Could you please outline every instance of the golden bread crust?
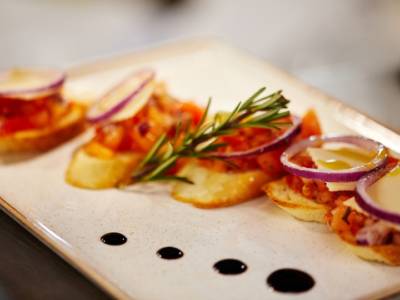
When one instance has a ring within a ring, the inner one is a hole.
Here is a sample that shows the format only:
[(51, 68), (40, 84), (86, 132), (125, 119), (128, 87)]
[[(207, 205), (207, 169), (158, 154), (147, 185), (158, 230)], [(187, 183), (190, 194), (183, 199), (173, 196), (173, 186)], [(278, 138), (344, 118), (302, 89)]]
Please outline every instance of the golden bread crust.
[(303, 221), (311, 221), (321, 223), (325, 223), (325, 215), (329, 210), (329, 206), (317, 203), (304, 197), (304, 196), (290, 189), (286, 182), (284, 178), (268, 183), (262, 188), (266, 193), (268, 197), (271, 201), (294, 217)]
[(209, 169), (199, 165), (196, 161), (187, 163), (178, 174), (180, 176), (185, 176), (195, 183), (193, 184), (178, 182), (174, 183), (172, 189), (172, 195), (176, 200), (189, 203), (200, 208), (213, 208), (229, 206), (250, 200), (262, 194), (261, 188), (267, 181), (271, 180), (270, 176), (258, 170), (241, 172), (224, 173)]
[(82, 147), (75, 152), (67, 170), (66, 175), (66, 181), (72, 185), (77, 187), (91, 189), (102, 189), (114, 187), (128, 180), (133, 170), (137, 165), (142, 156), (135, 153), (116, 153), (112, 156), (107, 158), (103, 157), (97, 157), (90, 154)]
[(73, 103), (69, 112), (60, 119), (58, 123), (50, 128), (42, 129), (20, 131), (13, 134), (2, 137), (0, 137), (0, 154), (32, 153), (46, 151), (72, 138), (82, 132), (85, 128), (86, 121), (85, 116), (86, 107), (80, 104)]
[[(349, 239), (348, 237), (348, 233), (342, 231), (336, 230), (331, 225), (331, 228), (336, 235), (344, 242), (353, 253), (361, 258), (369, 261), (373, 261), (395, 266), (400, 266), (400, 246), (393, 244), (382, 245), (370, 246), (359, 245), (355, 243), (355, 238)], [(340, 210), (336, 209), (332, 211), (332, 220), (339, 218), (344, 218)]]

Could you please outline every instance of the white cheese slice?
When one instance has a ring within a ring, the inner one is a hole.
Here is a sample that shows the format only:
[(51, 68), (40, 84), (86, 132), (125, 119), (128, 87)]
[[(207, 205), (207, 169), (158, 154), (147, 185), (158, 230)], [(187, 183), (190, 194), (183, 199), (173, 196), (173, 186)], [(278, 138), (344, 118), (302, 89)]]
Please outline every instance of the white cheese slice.
[(350, 191), (354, 190), (356, 186), (356, 182), (330, 182), (325, 184), (327, 184), (327, 186), (328, 190), (332, 192), (341, 191)]
[(362, 209), (357, 203), (355, 200), (355, 197), (352, 197), (347, 200), (343, 202), (343, 205), (347, 206), (358, 212), (363, 214), (368, 215), (368, 213), (363, 210)]
[(4, 76), (0, 80), (0, 89), (9, 90), (15, 90), (35, 88), (39, 87), (44, 84), (48, 83), (48, 78), (39, 72), (33, 72), (29, 70), (17, 69), (12, 69)]
[[(319, 170), (337, 170), (341, 167), (346, 168), (350, 168), (362, 165), (366, 163), (366, 158), (369, 154), (365, 151), (361, 149), (355, 148), (339, 148), (343, 151), (336, 149), (314, 148), (307, 148), (307, 152)], [(328, 190), (333, 192), (336, 191), (350, 191), (355, 189), (355, 182), (328, 182), (327, 185)], [(336, 161), (336, 167), (334, 166)]]
[(400, 214), (400, 164), (397, 167), (380, 179), (375, 183), (367, 189), (367, 191), (371, 198), (374, 199), (375, 204), (383, 209), (396, 213)]
[[(400, 199), (398, 191), (398, 187), (400, 187), (400, 166), (397, 166), (396, 168), (386, 175), (380, 179), (367, 190), (368, 193), (378, 206), (389, 211), (395, 212), (400, 214)], [(342, 203), (362, 214), (370, 215), (362, 209), (356, 202), (354, 197), (352, 197)], [(385, 223), (389, 226), (400, 232), (400, 225), (386, 221)]]

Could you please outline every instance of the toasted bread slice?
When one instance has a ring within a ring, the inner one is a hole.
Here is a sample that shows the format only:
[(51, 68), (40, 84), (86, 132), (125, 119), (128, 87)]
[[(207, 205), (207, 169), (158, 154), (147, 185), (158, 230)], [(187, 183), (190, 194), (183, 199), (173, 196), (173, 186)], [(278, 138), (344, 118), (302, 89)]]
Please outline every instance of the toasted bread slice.
[(346, 243), (348, 247), (353, 253), (361, 258), (369, 261), (373, 261), (395, 266), (400, 266), (400, 246), (389, 244), (391, 245), (371, 246), (363, 246)]
[(134, 153), (115, 153), (108, 157), (102, 157), (93, 155), (87, 152), (83, 146), (75, 152), (66, 173), (66, 181), (72, 185), (83, 188), (92, 189), (101, 189), (114, 187), (128, 180), (133, 170), (138, 163), (142, 156)]
[(56, 125), (49, 128), (44, 129), (26, 130), (17, 132), (14, 134), (0, 137), (0, 154), (9, 154), (33, 152), (41, 152), (50, 149), (75, 136), (84, 130), (85, 126), (85, 112), (86, 108), (80, 104), (73, 103), (69, 111), (66, 115), (62, 117)]
[(321, 223), (325, 223), (324, 217), (329, 210), (329, 206), (317, 203), (290, 189), (286, 182), (284, 178), (279, 180), (267, 183), (263, 188), (269, 198), (278, 206), (296, 218), (305, 221), (312, 221)]
[(186, 177), (195, 184), (190, 184), (182, 182), (175, 182), (172, 188), (172, 196), (179, 201), (190, 203), (199, 208), (212, 208), (223, 207), (237, 204), (249, 200), (262, 194), (261, 186), (271, 179), (271, 177), (259, 170), (239, 172), (220, 172), (206, 168), (200, 165), (195, 161), (191, 161), (184, 166), (177, 175)]
[[(335, 230), (335, 226), (331, 226), (331, 228), (343, 242), (345, 242), (349, 249), (356, 255), (365, 260), (378, 262), (396, 266), (400, 266), (400, 246), (393, 244), (382, 245), (370, 246), (359, 245), (355, 243), (355, 237), (349, 238), (349, 231), (343, 231)], [(330, 223), (331, 224), (334, 222), (343, 222), (344, 214), (344, 209), (335, 209), (331, 212), (332, 216)]]

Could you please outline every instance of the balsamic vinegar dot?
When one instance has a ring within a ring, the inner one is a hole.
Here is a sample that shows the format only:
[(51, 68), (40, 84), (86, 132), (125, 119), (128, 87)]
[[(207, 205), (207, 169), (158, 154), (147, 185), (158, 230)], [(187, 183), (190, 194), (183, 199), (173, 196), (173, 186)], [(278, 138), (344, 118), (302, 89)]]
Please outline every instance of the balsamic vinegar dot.
[(166, 247), (159, 249), (157, 252), (157, 254), (160, 258), (170, 260), (177, 259), (181, 258), (184, 254), (180, 249), (173, 247)]
[(245, 264), (239, 260), (233, 259), (223, 259), (214, 264), (214, 269), (221, 274), (226, 275), (235, 275), (240, 274), (246, 271), (248, 269), (247, 268), (246, 264)]
[(285, 293), (299, 293), (307, 291), (311, 289), (315, 285), (315, 281), (310, 275), (305, 272), (299, 270), (288, 268), (280, 269), (275, 271), (268, 276), (267, 280), (267, 284), (275, 290), (275, 291)]
[(100, 239), (102, 242), (108, 245), (115, 246), (121, 245), (126, 243), (127, 242), (127, 238), (122, 234), (117, 232), (111, 232), (103, 235)]

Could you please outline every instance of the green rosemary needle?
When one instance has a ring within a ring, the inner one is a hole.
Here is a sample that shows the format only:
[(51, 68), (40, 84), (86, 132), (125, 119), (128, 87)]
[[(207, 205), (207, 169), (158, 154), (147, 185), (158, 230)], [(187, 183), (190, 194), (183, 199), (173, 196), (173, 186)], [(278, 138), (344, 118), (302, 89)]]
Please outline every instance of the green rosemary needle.
[(169, 140), (166, 134), (162, 135), (153, 146), (136, 169), (132, 177), (132, 183), (161, 180), (176, 180), (191, 183), (188, 178), (168, 174), (168, 172), (176, 163), (179, 158), (196, 158), (221, 159), (213, 155), (217, 149), (226, 145), (217, 141), (222, 136), (232, 134), (238, 129), (252, 127), (277, 129), (287, 124), (283, 122), (279, 122), (280, 119), (290, 114), (287, 108), (289, 101), (282, 94), (280, 90), (268, 95), (264, 96), (266, 88), (262, 87), (243, 102), (239, 102), (233, 110), (229, 113), (217, 113), (211, 118), (208, 117), (211, 103), (211, 99), (209, 99), (204, 113), (200, 121), (195, 128), (190, 130), (188, 124), (177, 123), (175, 130), (175, 137)]

